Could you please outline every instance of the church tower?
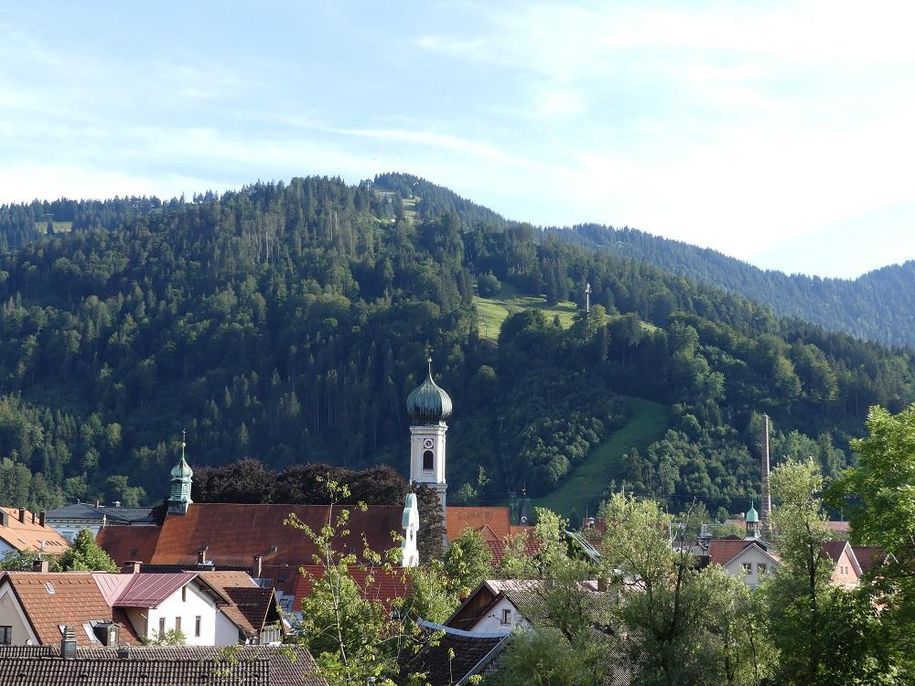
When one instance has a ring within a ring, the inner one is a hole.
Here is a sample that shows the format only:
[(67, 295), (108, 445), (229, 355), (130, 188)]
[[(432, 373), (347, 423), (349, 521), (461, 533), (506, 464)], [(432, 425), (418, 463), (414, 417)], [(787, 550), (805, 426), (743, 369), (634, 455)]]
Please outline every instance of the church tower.
[(431, 357), (428, 357), (428, 373), (424, 382), (410, 393), (407, 399), (407, 412), (410, 423), (411, 440), (410, 457), (410, 483), (426, 484), (435, 490), (444, 513), (446, 505), (446, 443), (447, 421), (452, 415), (452, 402), (448, 394), (433, 381), (431, 369)]
[(185, 457), (186, 435), (183, 431), (181, 449), (181, 457), (179, 462), (171, 471), (171, 478), (170, 493), (168, 501), (168, 513), (182, 515), (186, 514), (191, 503), (191, 491), (193, 471), (186, 461)]

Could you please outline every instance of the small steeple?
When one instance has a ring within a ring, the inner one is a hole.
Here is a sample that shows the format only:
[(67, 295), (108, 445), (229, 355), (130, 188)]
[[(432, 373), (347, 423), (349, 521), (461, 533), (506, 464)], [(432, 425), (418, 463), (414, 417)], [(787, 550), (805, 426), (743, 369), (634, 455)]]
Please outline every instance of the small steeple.
[(185, 457), (186, 439), (186, 430), (182, 430), (181, 455), (179, 462), (171, 471), (170, 495), (168, 501), (168, 513), (185, 515), (191, 503), (191, 491), (193, 471), (187, 462)]
[(746, 540), (754, 540), (759, 538), (760, 532), (760, 520), (759, 515), (754, 506), (754, 504), (751, 500), (751, 508), (745, 513), (746, 531)]
[(401, 564), (402, 568), (419, 566), (419, 556), (417, 546), (417, 535), (419, 527), (419, 514), (417, 500), (417, 496), (413, 493), (406, 494), (402, 518), (403, 540), (401, 544), (402, 559)]

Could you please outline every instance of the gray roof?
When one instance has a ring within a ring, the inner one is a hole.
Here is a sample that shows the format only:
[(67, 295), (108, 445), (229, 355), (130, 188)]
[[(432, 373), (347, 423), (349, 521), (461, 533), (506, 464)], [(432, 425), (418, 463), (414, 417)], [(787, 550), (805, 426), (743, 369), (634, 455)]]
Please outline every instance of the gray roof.
[(84, 686), (132, 686), (139, 683), (148, 686), (197, 686), (202, 683), (238, 686), (263, 686), (274, 683), (270, 676), (270, 666), (268, 660), (259, 660), (230, 663), (216, 660), (189, 660), (143, 659), (109, 660), (45, 658), (12, 658), (0, 660), (0, 682), (6, 686), (70, 686), (77, 684)]
[(473, 633), (422, 620), (418, 623), (422, 629), (425, 643), (416, 653), (404, 650), (399, 661), (400, 672), (396, 682), (400, 684), (410, 683), (410, 674), (425, 674), (425, 682), (432, 686), (463, 685), (468, 683), (471, 676), (488, 672), (493, 666), (495, 660), (507, 643), (511, 634), (507, 631), (499, 633)]
[[(0, 647), (0, 684), (12, 686), (50, 686), (78, 684), (82, 686), (130, 686), (134, 684), (180, 686), (187, 684), (198, 686), (208, 683), (245, 686), (327, 686), (327, 682), (317, 674), (318, 669), (307, 649), (302, 646), (235, 645), (224, 647), (189, 646), (171, 647), (131, 647), (127, 660), (119, 659), (115, 648), (78, 648), (76, 659), (64, 660), (59, 657), (59, 646), (13, 647)], [(215, 678), (228, 667), (234, 667), (230, 672), (236, 680)], [(59, 665), (83, 665), (82, 672), (76, 667), (63, 667)], [(176, 665), (171, 672), (166, 672), (168, 663)], [(215, 671), (205, 672), (204, 667)], [(204, 666), (194, 671), (196, 665)]]
[(135, 508), (129, 507), (97, 506), (87, 503), (74, 503), (50, 510), (46, 514), (46, 521), (67, 520), (78, 520), (85, 521), (87, 525), (92, 523), (101, 522), (104, 518), (113, 523), (133, 524), (138, 523), (154, 523), (155, 521), (152, 516), (152, 507), (141, 507)]

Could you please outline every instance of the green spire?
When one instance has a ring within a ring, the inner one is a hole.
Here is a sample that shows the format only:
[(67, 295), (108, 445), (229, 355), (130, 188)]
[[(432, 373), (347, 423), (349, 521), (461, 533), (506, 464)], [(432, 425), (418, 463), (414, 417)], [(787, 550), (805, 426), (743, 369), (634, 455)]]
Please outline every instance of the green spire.
[(191, 498), (191, 491), (193, 471), (185, 459), (186, 437), (186, 430), (182, 432), (181, 455), (179, 462), (171, 471), (170, 488), (170, 494), (168, 502), (168, 512), (175, 514), (186, 514), (189, 506), (193, 502)]
[(747, 523), (759, 523), (759, 515), (751, 500), (751, 505), (750, 509), (746, 512), (745, 519)]

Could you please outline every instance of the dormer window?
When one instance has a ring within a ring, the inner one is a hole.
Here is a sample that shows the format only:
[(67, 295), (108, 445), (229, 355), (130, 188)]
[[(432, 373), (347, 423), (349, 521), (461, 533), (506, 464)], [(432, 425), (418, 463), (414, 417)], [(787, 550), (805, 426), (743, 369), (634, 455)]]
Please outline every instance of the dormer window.
[(427, 450), (423, 452), (423, 470), (430, 471), (434, 470), (434, 454), (432, 450)]

